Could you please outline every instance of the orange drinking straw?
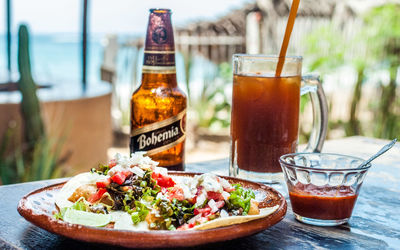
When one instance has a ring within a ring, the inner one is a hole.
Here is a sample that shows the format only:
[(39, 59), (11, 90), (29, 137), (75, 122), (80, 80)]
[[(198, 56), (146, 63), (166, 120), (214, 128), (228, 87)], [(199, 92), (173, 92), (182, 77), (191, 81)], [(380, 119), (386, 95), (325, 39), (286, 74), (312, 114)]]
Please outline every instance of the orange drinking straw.
[(290, 38), (293, 28), (300, 0), (293, 0), (288, 20), (286, 28), (285, 33), (280, 52), (275, 77), (280, 77), (283, 67), (284, 61), (285, 63), (285, 58)]

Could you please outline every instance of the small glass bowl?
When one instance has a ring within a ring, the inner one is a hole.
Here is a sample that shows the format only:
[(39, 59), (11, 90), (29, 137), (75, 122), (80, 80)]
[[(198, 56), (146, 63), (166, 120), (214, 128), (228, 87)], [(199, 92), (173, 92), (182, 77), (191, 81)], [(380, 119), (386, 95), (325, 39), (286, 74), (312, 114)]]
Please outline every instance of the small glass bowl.
[(371, 164), (361, 168), (356, 168), (364, 161), (359, 158), (345, 155), (322, 153), (294, 153), (281, 156), (279, 160), (284, 174), (294, 215), (296, 219), (304, 223), (321, 226), (334, 226), (347, 223), (350, 218), (361, 186)]

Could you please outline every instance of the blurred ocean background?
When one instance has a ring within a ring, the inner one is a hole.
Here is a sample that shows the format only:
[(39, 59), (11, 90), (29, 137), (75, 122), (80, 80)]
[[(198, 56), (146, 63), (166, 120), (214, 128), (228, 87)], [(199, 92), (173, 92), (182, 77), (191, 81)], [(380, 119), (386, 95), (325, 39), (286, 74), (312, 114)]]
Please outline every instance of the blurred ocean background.
[[(81, 50), (81, 35), (78, 33), (67, 33), (35, 34), (31, 31), (30, 38), (30, 49), (32, 72), (35, 79), (39, 84), (44, 84), (57, 85), (61, 84), (79, 88), (81, 87), (82, 67)], [(138, 51), (133, 47), (123, 47), (118, 50), (116, 66), (117, 66), (118, 77), (116, 82), (119, 88), (134, 88), (140, 81), (143, 54), (142, 50)], [(88, 41), (88, 73), (87, 77), (89, 85), (100, 81), (100, 68), (102, 63), (105, 43), (106, 43), (106, 34), (90, 34)], [(215, 71), (217, 67), (213, 63), (201, 57), (196, 57), (194, 60), (191, 75), (191, 81), (198, 82), (199, 84), (194, 84), (193, 89), (197, 85), (201, 84), (201, 80), (205, 74)], [(6, 51), (6, 38), (5, 34), (0, 34), (0, 82), (5, 82), (8, 78)], [(17, 61), (17, 52), (18, 38), (15, 34), (12, 38), (12, 80), (17, 81), (19, 77)], [(184, 70), (183, 58), (181, 54), (177, 53), (176, 57), (177, 73), (178, 83), (184, 88), (185, 75)], [(131, 40), (143, 34), (118, 34), (118, 43), (122, 44), (126, 41)], [(134, 60), (137, 60), (137, 69), (133, 70), (134, 64)]]
[[(51, 34), (35, 34), (31, 33), (30, 40), (30, 48), (32, 71), (35, 78), (40, 84), (73, 84), (80, 88), (81, 70), (81, 38), (80, 34), (69, 33)], [(95, 82), (100, 80), (100, 76), (99, 71), (102, 58), (102, 39), (104, 35), (90, 35), (88, 46), (88, 78), (89, 82)], [(3, 33), (0, 37), (0, 79), (4, 80), (7, 76), (6, 47), (5, 36)], [(12, 38), (12, 72), (13, 80), (18, 80), (17, 53), (17, 48), (18, 38), (15, 34)]]

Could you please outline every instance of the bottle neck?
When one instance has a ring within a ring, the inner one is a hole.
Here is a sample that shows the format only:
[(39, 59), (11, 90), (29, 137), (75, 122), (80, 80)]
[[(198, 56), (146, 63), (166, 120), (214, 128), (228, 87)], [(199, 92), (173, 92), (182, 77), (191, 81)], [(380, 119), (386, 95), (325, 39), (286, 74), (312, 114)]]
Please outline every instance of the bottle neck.
[(174, 38), (170, 11), (151, 11), (149, 18), (145, 42), (145, 51), (149, 51), (156, 52), (154, 51), (169, 52), (174, 52)]
[(149, 20), (146, 37), (144, 52), (144, 56), (142, 72), (142, 87), (163, 86), (173, 88), (177, 86), (175, 68), (175, 52), (174, 39), (171, 18), (171, 11), (164, 9), (152, 9), (150, 12)]
[(176, 88), (177, 86), (176, 74), (155, 73), (143, 73), (142, 76), (141, 87), (146, 89), (151, 88), (156, 88), (160, 87), (169, 88)]

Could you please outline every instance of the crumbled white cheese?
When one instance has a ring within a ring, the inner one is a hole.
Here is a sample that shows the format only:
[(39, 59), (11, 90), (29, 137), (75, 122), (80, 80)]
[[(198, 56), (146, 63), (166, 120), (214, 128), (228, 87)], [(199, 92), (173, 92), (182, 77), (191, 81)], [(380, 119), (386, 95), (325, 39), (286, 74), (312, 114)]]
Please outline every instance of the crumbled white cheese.
[(206, 193), (202, 192), (201, 194), (197, 196), (196, 203), (196, 207), (202, 206), (206, 200), (207, 198)]
[(168, 170), (166, 168), (160, 167), (154, 167), (154, 172), (157, 173), (158, 173), (165, 176), (168, 174)]
[(136, 166), (132, 168), (130, 168), (130, 171), (137, 175), (138, 176), (142, 178), (143, 178), (143, 177), (145, 173), (142, 169)]
[(130, 167), (128, 167), (121, 165), (117, 164), (117, 165), (110, 169), (107, 174), (109, 176), (113, 176), (115, 173), (123, 171), (127, 171)]
[(147, 169), (151, 167), (157, 168), (158, 162), (152, 161), (150, 157), (146, 156), (142, 156), (147, 152), (136, 152), (131, 155), (131, 158), (128, 157), (117, 153), (114, 158), (116, 162), (116, 166), (115, 166), (109, 170), (108, 175), (111, 176), (118, 172), (123, 171), (130, 171), (137, 175), (141, 177), (143, 177), (145, 173), (143, 169)]
[(220, 211), (220, 217), (222, 218), (229, 217), (229, 215), (227, 211), (223, 209)]
[(140, 151), (139, 152), (133, 153), (132, 154), (130, 160), (130, 164), (133, 165), (150, 165), (157, 166), (159, 163), (152, 160), (151, 159), (150, 157), (146, 156), (143, 155), (147, 153), (146, 152)]
[(208, 205), (210, 206), (212, 214), (213, 213), (214, 213), (218, 211), (219, 210), (217, 206), (216, 207), (216, 203), (212, 198), (210, 201), (209, 199)]
[(167, 200), (169, 199), (165, 196), (165, 195), (160, 192), (159, 192), (156, 197), (156, 199)]
[(226, 179), (222, 178), (218, 178), (220, 182), (220, 183), (224, 189), (227, 188), (232, 188), (232, 186)]
[(223, 187), (222, 186), (218, 180), (216, 175), (207, 173), (202, 175), (201, 176), (200, 182), (201, 184), (199, 185), (203, 186), (205, 191), (221, 192), (223, 191)]
[(222, 195), (225, 201), (228, 201), (229, 200), (230, 194), (228, 192), (224, 191), (223, 190)]
[(197, 175), (193, 178), (178, 178), (176, 182), (178, 186), (182, 188), (184, 195), (185, 199), (189, 199), (195, 197), (199, 187), (201, 187), (202, 193), (205, 193), (197, 196), (196, 206), (200, 206), (204, 203), (207, 198), (206, 193), (210, 191), (217, 192), (222, 194), (225, 200), (228, 200), (230, 195), (224, 191), (224, 187), (231, 187), (230, 183), (224, 179), (220, 178), (212, 173), (206, 173), (201, 175)]
[(96, 181), (96, 182), (100, 182), (105, 181), (110, 177), (106, 175), (99, 175), (99, 176)]
[(124, 166), (128, 166), (137, 165), (141, 166), (142, 165), (148, 165), (157, 166), (158, 164), (159, 163), (154, 161), (149, 157), (143, 155), (147, 153), (145, 152), (135, 152), (137, 153), (132, 153), (130, 158), (127, 156), (117, 153), (114, 158), (115, 159), (117, 164)]
[(186, 178), (183, 183), (183, 185), (186, 185), (189, 189), (191, 193), (193, 196), (196, 195), (198, 189), (197, 186), (198, 182), (192, 178)]
[(176, 176), (172, 176), (172, 177), (176, 184), (176, 186), (180, 187), (182, 189), (183, 193), (185, 199), (189, 199), (194, 198), (197, 192), (197, 187), (194, 185), (192, 185), (192, 178), (186, 177)]
[(192, 192), (188, 185), (187, 185), (180, 183), (177, 185), (182, 188), (183, 193), (184, 197), (184, 199), (190, 199), (194, 197), (195, 195), (195, 193), (192, 193)]
[(194, 223), (199, 219), (201, 218), (202, 214), (199, 214), (190, 219), (187, 223), (190, 224)]

